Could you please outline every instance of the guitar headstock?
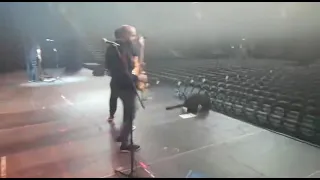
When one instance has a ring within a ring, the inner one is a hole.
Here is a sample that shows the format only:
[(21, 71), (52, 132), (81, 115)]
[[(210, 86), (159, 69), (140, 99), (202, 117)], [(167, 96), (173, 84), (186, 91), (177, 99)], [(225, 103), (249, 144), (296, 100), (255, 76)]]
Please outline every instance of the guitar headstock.
[(143, 36), (139, 36), (138, 39), (139, 44), (143, 47), (145, 46), (145, 38)]

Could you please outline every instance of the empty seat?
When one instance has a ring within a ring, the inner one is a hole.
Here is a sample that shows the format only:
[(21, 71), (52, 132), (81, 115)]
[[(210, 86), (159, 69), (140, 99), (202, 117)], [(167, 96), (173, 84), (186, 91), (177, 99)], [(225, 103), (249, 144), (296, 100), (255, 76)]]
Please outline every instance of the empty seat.
[(217, 111), (222, 112), (224, 112), (224, 103), (226, 96), (224, 92), (224, 89), (223, 88), (219, 88), (216, 96), (215, 97), (214, 105)]
[(270, 124), (269, 123), (269, 116), (270, 114), (261, 110), (257, 110), (259, 111), (256, 111), (257, 122), (261, 124), (262, 125)]
[(220, 112), (224, 112), (224, 108), (223, 105), (224, 107), (224, 102), (220, 99), (214, 99), (214, 103), (213, 104), (215, 108), (216, 111)]
[(276, 128), (280, 128), (282, 124), (283, 119), (285, 114), (285, 112), (284, 108), (280, 107), (275, 107), (270, 114), (269, 119), (271, 125)]
[(272, 106), (269, 104), (263, 104), (261, 110), (262, 108), (262, 111), (267, 113), (270, 114), (272, 110)]
[(211, 90), (211, 88), (210, 84), (206, 83), (204, 83), (200, 88), (199, 94), (201, 90), (202, 93), (202, 91), (206, 93), (209, 93)]
[(195, 91), (196, 93), (200, 93), (206, 91), (204, 92), (209, 92), (205, 89), (208, 89), (209, 85), (208, 87), (208, 83), (206, 79), (205, 78), (201, 78), (203, 79), (200, 79), (200, 81), (196, 83), (195, 87), (196, 87)]
[(284, 120), (283, 125), (285, 129), (291, 132), (297, 132), (297, 127), (299, 122), (300, 112), (298, 111), (290, 110), (285, 116), (283, 120)]
[(189, 97), (192, 93), (195, 87), (195, 82), (193, 78), (190, 79), (190, 80), (186, 82), (186, 85), (183, 92), (186, 97)]
[(256, 121), (256, 112), (258, 111), (259, 107), (259, 103), (256, 101), (250, 101), (245, 108), (245, 112), (244, 113), (246, 118), (250, 121)]
[(226, 87), (226, 83), (220, 82), (219, 82), (217, 86), (217, 87), (221, 88), (225, 88)]
[(314, 137), (320, 132), (316, 132), (319, 131), (319, 127), (317, 123), (319, 120), (317, 117), (310, 114), (306, 114), (302, 119), (301, 124), (298, 126), (300, 127), (299, 130), (301, 134), (310, 137)]
[(233, 103), (229, 101), (224, 101), (223, 105), (223, 109), (226, 114), (227, 115), (232, 116), (234, 114), (233, 109)]

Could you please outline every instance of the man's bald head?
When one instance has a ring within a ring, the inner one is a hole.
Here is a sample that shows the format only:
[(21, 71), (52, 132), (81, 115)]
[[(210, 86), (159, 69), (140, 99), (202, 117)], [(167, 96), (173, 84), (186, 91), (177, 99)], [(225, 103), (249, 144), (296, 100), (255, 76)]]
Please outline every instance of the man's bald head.
[(118, 39), (122, 39), (126, 41), (130, 40), (131, 41), (135, 40), (137, 36), (136, 28), (132, 26), (128, 25), (123, 25), (115, 31), (115, 37)]
[(131, 32), (131, 33), (135, 33), (136, 35), (136, 28), (134, 26), (126, 25), (122, 25), (120, 28), (124, 29), (124, 31)]

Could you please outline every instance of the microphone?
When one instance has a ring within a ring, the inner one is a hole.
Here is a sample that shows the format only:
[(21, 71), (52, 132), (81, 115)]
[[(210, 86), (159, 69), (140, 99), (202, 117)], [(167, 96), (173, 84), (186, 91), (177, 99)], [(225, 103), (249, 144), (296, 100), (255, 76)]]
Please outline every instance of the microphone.
[(115, 42), (111, 41), (110, 41), (105, 38), (102, 38), (102, 39), (105, 43), (110, 44), (115, 46), (119, 46), (121, 45)]

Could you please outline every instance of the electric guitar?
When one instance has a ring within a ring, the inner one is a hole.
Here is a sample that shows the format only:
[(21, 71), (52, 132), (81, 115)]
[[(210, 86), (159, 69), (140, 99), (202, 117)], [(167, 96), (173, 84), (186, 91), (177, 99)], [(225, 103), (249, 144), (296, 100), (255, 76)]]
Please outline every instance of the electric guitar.
[[(141, 37), (139, 38), (140, 48), (140, 57), (136, 59), (134, 59), (134, 65), (133, 74), (137, 75), (137, 76), (141, 74), (145, 74), (146, 76), (146, 73), (144, 69), (145, 64), (144, 59), (144, 41), (143, 37)], [(141, 82), (140, 80), (137, 84), (137, 89), (143, 92), (147, 89), (149, 84), (146, 82)]]

